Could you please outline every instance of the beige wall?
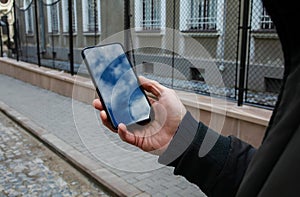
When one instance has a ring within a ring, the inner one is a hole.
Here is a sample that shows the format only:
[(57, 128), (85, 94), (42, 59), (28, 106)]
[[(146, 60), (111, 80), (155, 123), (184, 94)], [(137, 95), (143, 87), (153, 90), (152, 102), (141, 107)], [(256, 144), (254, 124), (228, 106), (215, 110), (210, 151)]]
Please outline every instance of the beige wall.
[[(235, 103), (218, 99), (214, 100), (210, 97), (197, 95), (197, 96), (185, 92), (177, 91), (177, 93), (188, 110), (193, 114), (195, 118), (199, 118), (199, 120), (220, 132), (224, 135), (234, 135), (258, 147), (261, 142), (272, 111), (249, 106), (237, 107)], [(71, 97), (77, 100), (91, 104), (93, 99), (96, 97), (95, 91), (90, 79), (77, 76), (72, 76), (69, 74), (46, 68), (23, 62), (16, 62), (15, 60), (4, 58), (0, 58), (0, 73), (19, 79), (32, 84), (55, 92), (65, 96)]]

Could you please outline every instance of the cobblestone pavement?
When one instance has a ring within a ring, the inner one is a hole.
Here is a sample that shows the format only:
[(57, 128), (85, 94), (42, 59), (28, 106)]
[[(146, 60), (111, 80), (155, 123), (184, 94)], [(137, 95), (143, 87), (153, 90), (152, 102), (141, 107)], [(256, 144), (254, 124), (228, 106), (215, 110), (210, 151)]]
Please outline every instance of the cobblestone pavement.
[(48, 149), (41, 143), (28, 134), (21, 128), (1, 113), (0, 114), (0, 193), (0, 197), (5, 196), (54, 196), (58, 197), (63, 196), (108, 196), (102, 189), (93, 183)]

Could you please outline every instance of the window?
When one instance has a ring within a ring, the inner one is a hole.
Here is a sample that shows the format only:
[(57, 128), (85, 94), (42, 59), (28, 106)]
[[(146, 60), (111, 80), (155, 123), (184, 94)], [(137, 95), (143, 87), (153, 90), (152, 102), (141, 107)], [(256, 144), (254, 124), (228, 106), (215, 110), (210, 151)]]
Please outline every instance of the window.
[[(56, 3), (56, 4), (52, 6), (48, 6), (47, 8), (48, 24), (48, 32), (54, 33), (59, 33), (60, 29), (59, 24), (59, 10), (58, 3)], [(48, 4), (52, 3), (53, 0), (47, 0), (47, 2)]]
[(205, 70), (200, 68), (191, 67), (190, 69), (191, 79), (192, 80), (205, 82), (204, 75), (205, 77)]
[(143, 62), (142, 66), (143, 64), (143, 73), (153, 74), (154, 72), (154, 64), (150, 62)]
[(100, 32), (100, 24), (101, 19), (100, 8), (100, 1), (96, 0), (84, 0), (82, 1), (83, 15), (83, 31), (86, 32)]
[(32, 7), (33, 5), (31, 0), (24, 0), (24, 7), (27, 8), (28, 8), (25, 13), (25, 26), (26, 34), (33, 34), (33, 11)]
[(184, 31), (207, 31), (216, 30), (217, 28), (217, 0), (186, 0), (181, 2), (181, 30)]
[(159, 30), (164, 27), (165, 27), (165, 5), (166, 1), (164, 0), (135, 0), (135, 26), (137, 30)]
[(143, 0), (143, 9), (142, 7), (143, 13), (143, 17), (141, 27), (142, 25), (143, 29), (159, 29), (161, 25), (160, 12), (160, 4), (159, 0)]
[(187, 23), (188, 23), (189, 29), (194, 30), (215, 30), (216, 28), (216, 5), (215, 0), (191, 0), (191, 13)]
[(252, 20), (251, 24), (252, 30), (275, 30), (275, 27), (270, 17), (267, 13), (261, 1), (262, 0), (253, 0), (252, 11)]
[(266, 92), (270, 92), (279, 93), (282, 85), (282, 79), (271, 78), (265, 77), (265, 88)]
[[(63, 32), (69, 32), (69, 18), (68, 5), (68, 1), (66, 0), (60, 2), (62, 2), (63, 21)], [(76, 0), (73, 0), (72, 7), (72, 29), (74, 33), (77, 32), (77, 21), (76, 4)]]
[(263, 11), (260, 18), (261, 18), (260, 21), (260, 29), (269, 30), (275, 29), (274, 25), (270, 17), (267, 13), (265, 9), (263, 9)]

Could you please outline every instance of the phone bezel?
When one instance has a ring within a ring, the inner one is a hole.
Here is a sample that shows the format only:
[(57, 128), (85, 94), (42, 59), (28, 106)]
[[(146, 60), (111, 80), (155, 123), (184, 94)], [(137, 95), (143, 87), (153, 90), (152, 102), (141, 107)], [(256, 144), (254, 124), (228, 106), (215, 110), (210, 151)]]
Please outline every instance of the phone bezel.
[[(137, 75), (131, 62), (127, 54), (124, 49), (123, 45), (120, 43), (114, 42), (116, 43), (103, 44), (99, 45), (89, 46), (83, 49), (81, 52), (82, 57), (84, 62), (86, 66), (95, 88), (99, 98), (106, 113), (108, 117), (108, 119), (113, 129), (116, 130), (118, 129), (118, 125), (114, 125), (113, 121), (112, 120), (112, 116), (115, 116), (109, 112), (105, 103), (102, 95), (99, 89), (95, 79), (92, 73), (92, 71), (85, 54), (86, 51), (89, 50), (97, 48), (102, 47), (113, 45), (119, 45), (122, 49), (127, 59), (136, 79), (139, 86), (139, 87), (144, 95), (150, 108), (151, 109), (151, 104), (147, 96), (147, 95), (142, 87)], [(131, 127), (136, 124), (139, 125), (144, 125), (150, 122), (151, 120), (151, 116), (152, 110), (151, 110), (148, 118), (144, 120), (139, 121), (131, 124), (126, 125), (127, 127)]]

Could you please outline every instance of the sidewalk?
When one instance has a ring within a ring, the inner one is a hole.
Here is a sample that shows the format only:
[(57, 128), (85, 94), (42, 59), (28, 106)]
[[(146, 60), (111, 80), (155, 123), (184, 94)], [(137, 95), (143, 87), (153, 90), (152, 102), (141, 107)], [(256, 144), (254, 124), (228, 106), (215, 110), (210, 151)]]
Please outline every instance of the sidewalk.
[[(197, 187), (187, 182), (184, 178), (173, 175), (173, 169), (157, 164), (157, 157), (138, 150), (124, 143), (114, 134), (110, 132), (100, 124), (97, 111), (90, 105), (85, 104), (43, 89), (39, 88), (4, 75), (0, 75), (0, 101), (30, 120), (39, 127), (44, 128), (43, 136), (54, 136), (64, 144), (63, 146), (72, 147), (66, 150), (74, 149), (79, 152), (78, 160), (82, 159), (81, 155), (88, 157), (90, 160), (105, 168), (106, 175), (112, 179), (117, 180), (113, 177), (117, 177), (125, 182), (122, 186), (118, 187), (112, 184), (110, 188), (116, 188), (120, 190), (126, 190), (126, 187), (132, 186), (131, 190), (141, 192), (133, 192), (134, 195), (147, 196), (205, 196)], [(89, 170), (89, 166), (83, 166)], [(109, 189), (110, 186), (106, 185)]]

